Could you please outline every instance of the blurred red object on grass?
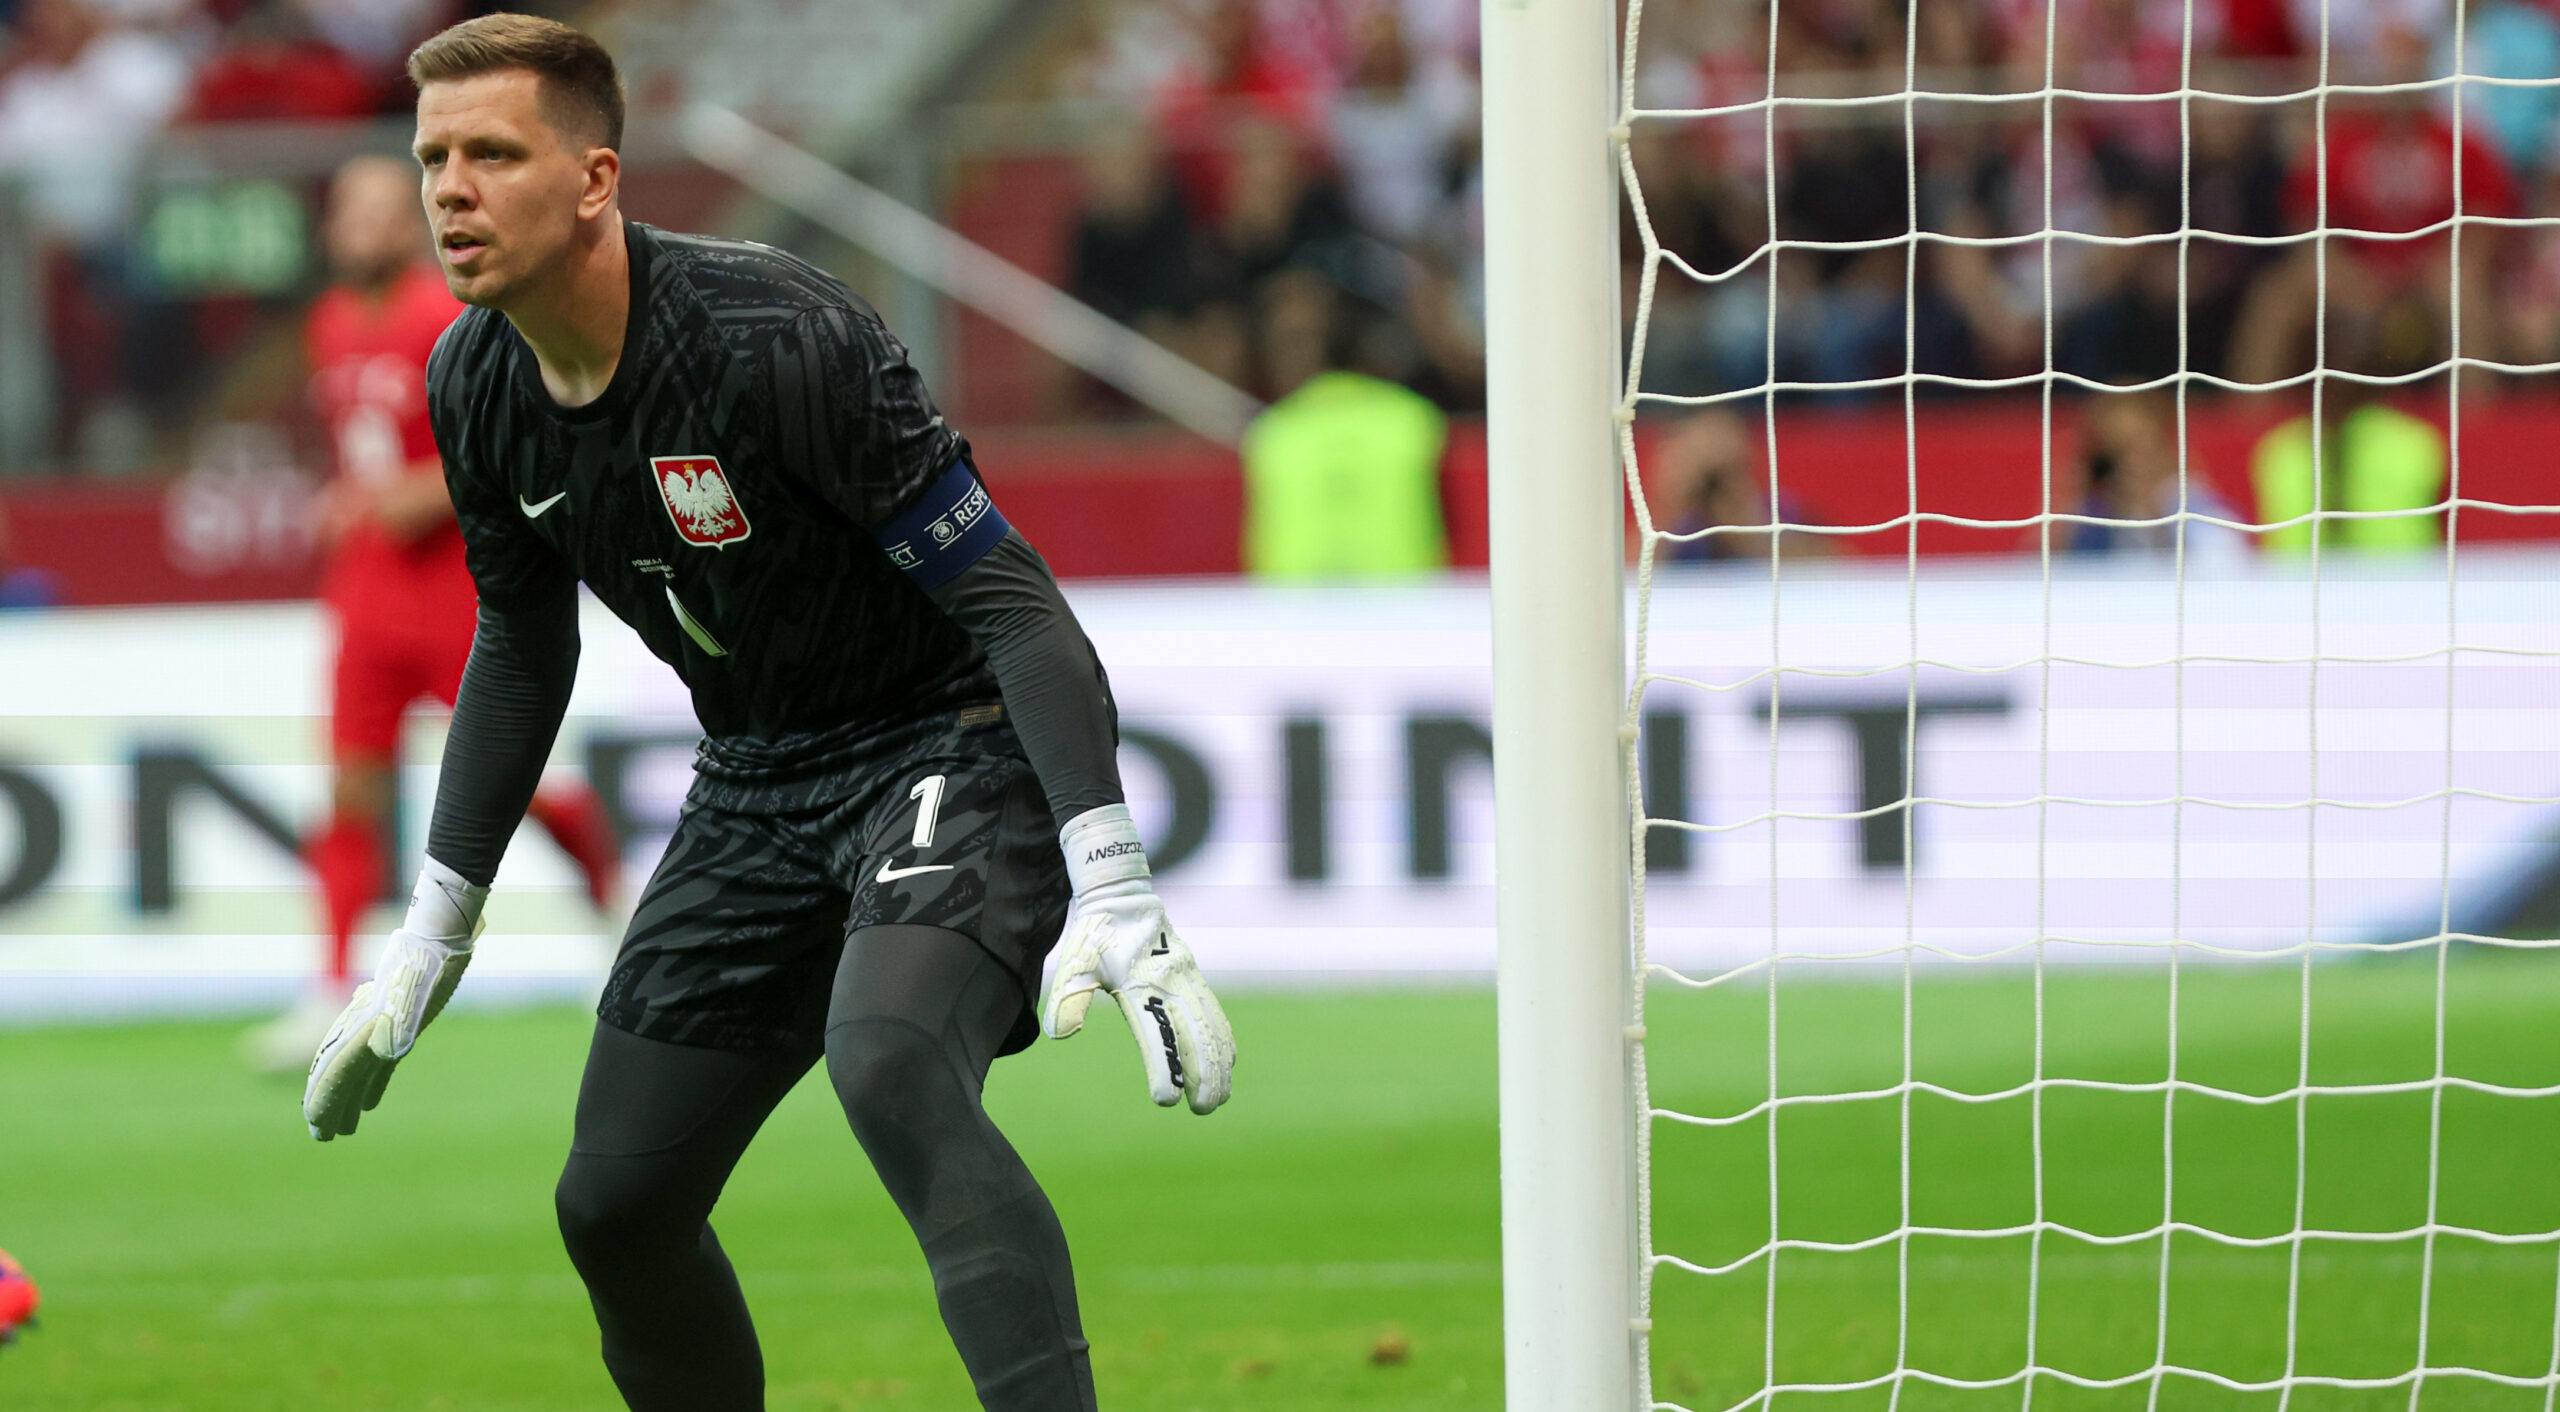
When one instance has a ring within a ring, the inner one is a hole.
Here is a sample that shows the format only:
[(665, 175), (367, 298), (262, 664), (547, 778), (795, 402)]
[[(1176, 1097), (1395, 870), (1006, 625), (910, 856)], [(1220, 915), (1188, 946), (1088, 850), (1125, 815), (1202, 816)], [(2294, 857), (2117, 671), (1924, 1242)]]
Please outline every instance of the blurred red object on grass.
[(36, 1322), (34, 1316), (40, 1302), (40, 1291), (19, 1264), (4, 1251), (0, 1251), (0, 1346), (14, 1342), (20, 1331)]

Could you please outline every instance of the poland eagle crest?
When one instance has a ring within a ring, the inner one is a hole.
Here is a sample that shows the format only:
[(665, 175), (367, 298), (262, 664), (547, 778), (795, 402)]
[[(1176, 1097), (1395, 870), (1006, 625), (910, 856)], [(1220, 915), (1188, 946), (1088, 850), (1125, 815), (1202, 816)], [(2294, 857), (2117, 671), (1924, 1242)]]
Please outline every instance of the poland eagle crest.
[(655, 456), (650, 463), (664, 502), (677, 531), (686, 542), (698, 546), (718, 548), (748, 537), (751, 528), (727, 478), (715, 456)]

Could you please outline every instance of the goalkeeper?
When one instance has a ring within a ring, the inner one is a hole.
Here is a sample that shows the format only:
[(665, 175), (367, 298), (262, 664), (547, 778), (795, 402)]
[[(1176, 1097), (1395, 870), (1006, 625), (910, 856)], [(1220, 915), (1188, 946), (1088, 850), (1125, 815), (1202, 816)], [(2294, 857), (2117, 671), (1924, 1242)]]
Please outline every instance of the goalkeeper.
[[(480, 602), (478, 631), (456, 703), (422, 871), (407, 920), (313, 1061), (304, 1114), (318, 1139), (351, 1134), (463, 973), (502, 848), (522, 817), (569, 701), (578, 647), (576, 586), (581, 580), (687, 682), (706, 732), (693, 788), (604, 989), (557, 1202), (562, 1232), (599, 1319), (605, 1364), (632, 1409), (713, 1412), (762, 1407), (762, 1359), (737, 1281), (706, 1219), (728, 1174), (777, 1101), (821, 1058), (858, 1139), (922, 1245), (947, 1327), (987, 1408), (1091, 1409), (1094, 1395), (1062, 1228), (1042, 1190), (979, 1104), (991, 1060), (1078, 1027), (1098, 989), (1111, 992), (1134, 1026), (1155, 1102), (1209, 1112), (1226, 1098), (1234, 1046), (1224, 1017), (1157, 901), (1116, 777), (1115, 716), (1102, 669), (1040, 557), (1008, 527), (897, 343), (863, 302), (822, 272), (763, 246), (663, 232), (622, 220), (617, 203), (622, 96), (611, 58), (587, 35), (547, 20), (497, 13), (437, 34), (411, 56), (425, 197), (447, 286), (468, 305), (428, 364), (430, 411)], [(1047, 993), (1037, 983), (1051, 946), (1062, 946)]]

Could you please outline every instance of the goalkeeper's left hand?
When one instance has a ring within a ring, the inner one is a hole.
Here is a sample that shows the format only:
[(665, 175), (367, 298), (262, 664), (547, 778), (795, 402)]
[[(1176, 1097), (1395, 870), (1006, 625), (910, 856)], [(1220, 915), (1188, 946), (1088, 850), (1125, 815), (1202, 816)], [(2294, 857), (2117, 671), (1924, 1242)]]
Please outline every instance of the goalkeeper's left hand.
[(302, 1107), (311, 1135), (321, 1142), (355, 1132), (362, 1113), (377, 1106), (397, 1065), (451, 997), (469, 963), (488, 889), (470, 884), (431, 857), (424, 863), (405, 923), (390, 936), (372, 980), (359, 987), (322, 1042), (309, 1071)]
[(1096, 989), (1110, 991), (1132, 1028), (1155, 1104), (1166, 1107), (1186, 1098), (1194, 1113), (1209, 1114), (1229, 1096), (1235, 1048), (1231, 1027), (1186, 944), (1171, 929), (1126, 805), (1111, 805), (1078, 815), (1060, 833), (1074, 896), (1055, 971), (1040, 1005), (1041, 1028), (1052, 1038), (1063, 1039), (1080, 1030)]

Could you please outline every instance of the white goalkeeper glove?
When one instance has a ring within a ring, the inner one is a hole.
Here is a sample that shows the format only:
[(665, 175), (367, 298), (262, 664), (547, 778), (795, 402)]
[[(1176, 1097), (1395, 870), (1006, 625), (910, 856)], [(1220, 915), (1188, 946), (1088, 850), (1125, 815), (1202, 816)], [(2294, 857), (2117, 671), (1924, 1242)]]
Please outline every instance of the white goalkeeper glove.
[(389, 938), (373, 979), (359, 987), (326, 1036), (311, 1064), (302, 1109), (313, 1138), (324, 1142), (356, 1130), (361, 1114), (377, 1106), (397, 1065), (451, 997), (469, 963), (488, 889), (472, 885), (430, 856), (422, 868), (405, 921)]
[(1226, 1101), (1230, 1091), (1235, 1048), (1231, 1026), (1184, 942), (1173, 932), (1152, 886), (1151, 872), (1126, 805), (1112, 805), (1081, 813), (1060, 832), (1074, 895), (1056, 966), (1040, 1005), (1041, 1028), (1050, 1038), (1063, 1039), (1079, 1031), (1096, 989), (1110, 991), (1130, 1025), (1145, 1067), (1153, 1102), (1164, 1107), (1186, 1098), (1193, 1112), (1207, 1114)]

